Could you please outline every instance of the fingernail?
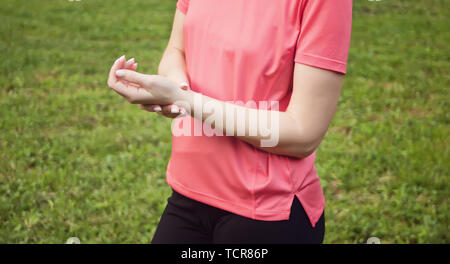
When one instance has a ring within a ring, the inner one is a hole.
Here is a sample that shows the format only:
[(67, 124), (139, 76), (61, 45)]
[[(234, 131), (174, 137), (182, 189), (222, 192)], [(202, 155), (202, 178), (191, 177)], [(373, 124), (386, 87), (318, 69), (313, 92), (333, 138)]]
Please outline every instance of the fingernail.
[(134, 66), (136, 69), (138, 67), (138, 63), (135, 63)]
[(121, 59), (125, 57), (125, 55), (122, 55), (122, 56), (117, 59), (116, 59), (115, 63), (119, 62)]
[(159, 106), (155, 106), (157, 107), (154, 107), (154, 111), (159, 112), (163, 109)]
[(127, 61), (127, 64), (134, 64), (134, 58), (131, 58), (131, 59)]
[(125, 75), (125, 71), (121, 70), (117, 70), (116, 72), (116, 76), (119, 77), (124, 77)]

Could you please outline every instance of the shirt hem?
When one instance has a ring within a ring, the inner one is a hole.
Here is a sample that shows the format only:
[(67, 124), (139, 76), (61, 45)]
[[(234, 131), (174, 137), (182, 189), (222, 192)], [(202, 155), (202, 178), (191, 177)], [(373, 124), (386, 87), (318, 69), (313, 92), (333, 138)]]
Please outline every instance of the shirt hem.
[[(323, 201), (322, 204), (320, 206), (321, 210), (317, 213), (313, 214), (308, 210), (305, 209), (307, 208), (304, 208), (307, 215), (313, 228), (315, 227), (318, 221), (324, 212), (325, 208), (325, 204)], [(294, 194), (298, 199), (302, 205), (306, 203), (303, 202), (305, 202), (300, 194), (300, 192), (298, 192)]]
[(295, 62), (309, 66), (319, 68), (336, 72), (343, 74), (347, 73), (346, 69), (348, 65), (344, 62), (323, 57), (310, 54), (303, 53), (299, 52), (296, 56), (294, 60)]
[(290, 210), (253, 210), (249, 208), (234, 204), (234, 203), (206, 194), (191, 189), (174, 180), (167, 176), (167, 184), (171, 187), (177, 192), (185, 196), (205, 204), (239, 215), (245, 217), (256, 220), (269, 221), (275, 221), (288, 220), (290, 215)]

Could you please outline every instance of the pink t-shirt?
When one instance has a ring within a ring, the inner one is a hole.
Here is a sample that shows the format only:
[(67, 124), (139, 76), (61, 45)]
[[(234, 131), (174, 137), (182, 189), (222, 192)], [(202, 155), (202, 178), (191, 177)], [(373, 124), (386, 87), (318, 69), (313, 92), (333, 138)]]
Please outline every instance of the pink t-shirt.
[[(178, 0), (177, 8), (186, 15), (184, 26), (184, 44), (188, 76), (192, 90), (222, 101), (278, 101), (280, 111), (285, 111), (289, 102), (293, 84), (293, 73), (295, 62), (345, 74), (350, 40), (352, 13), (352, 0)], [(232, 136), (173, 136), (172, 152), (167, 171), (167, 182), (176, 191), (195, 200), (253, 219), (272, 221), (289, 219), (290, 209), (295, 194), (300, 201), (314, 227), (324, 209), (325, 200), (314, 164), (315, 153), (302, 159), (272, 154), (258, 149)], [(201, 121), (188, 116), (183, 118), (194, 126)]]

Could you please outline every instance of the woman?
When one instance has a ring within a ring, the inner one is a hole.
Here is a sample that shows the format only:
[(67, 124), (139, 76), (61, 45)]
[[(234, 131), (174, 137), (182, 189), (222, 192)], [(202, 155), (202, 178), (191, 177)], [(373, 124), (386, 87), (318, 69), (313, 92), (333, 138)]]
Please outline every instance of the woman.
[[(108, 86), (134, 104), (140, 104), (143, 109), (173, 118), (181, 114), (174, 126), (171, 158), (167, 170), (167, 182), (174, 189), (151, 243), (322, 243), (324, 236), (324, 195), (314, 166), (315, 152), (326, 132), (336, 109), (346, 68), (352, 19), (352, 0), (310, 0), (178, 0), (171, 36), (159, 66), (159, 75), (148, 75), (137, 73), (134, 59), (127, 61), (124, 56), (116, 60), (110, 71)], [(270, 125), (269, 133), (265, 133), (263, 124)]]

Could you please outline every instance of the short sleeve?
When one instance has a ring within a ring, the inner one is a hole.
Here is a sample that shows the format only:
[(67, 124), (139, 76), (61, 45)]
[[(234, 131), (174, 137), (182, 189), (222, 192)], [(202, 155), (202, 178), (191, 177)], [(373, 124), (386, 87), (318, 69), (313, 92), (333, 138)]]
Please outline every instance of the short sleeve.
[(295, 57), (295, 62), (307, 65), (346, 74), (349, 47), (350, 43), (352, 16), (352, 0), (306, 0), (304, 5), (301, 19), (300, 34), (297, 43)]
[(189, 1), (191, 0), (178, 0), (177, 5), (177, 7), (182, 13), (186, 14), (188, 10), (189, 6)]

